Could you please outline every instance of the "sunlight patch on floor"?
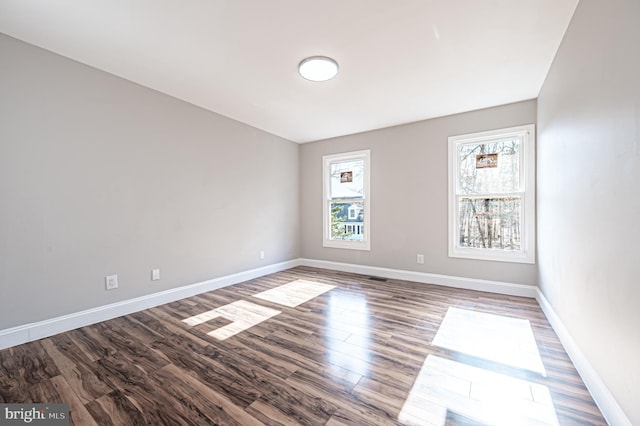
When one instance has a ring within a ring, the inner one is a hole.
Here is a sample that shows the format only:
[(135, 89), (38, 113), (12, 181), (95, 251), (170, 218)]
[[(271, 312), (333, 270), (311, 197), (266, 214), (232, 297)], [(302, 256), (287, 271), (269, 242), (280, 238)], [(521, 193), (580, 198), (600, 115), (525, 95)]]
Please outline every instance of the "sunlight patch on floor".
[(308, 301), (336, 287), (335, 286), (321, 283), (303, 280), (296, 280), (272, 289), (253, 295), (254, 297), (289, 307), (296, 307), (303, 303)]
[(416, 379), (409, 395), (397, 419), (406, 425), (445, 425), (447, 412), (451, 411), (479, 422), (492, 425), (559, 425), (549, 390), (545, 386), (518, 379), (433, 355), (428, 355)]
[(545, 371), (529, 321), (503, 316), (450, 307), (432, 343), (433, 345), (453, 350), (498, 363), (539, 373), (544, 375)]
[(280, 313), (280, 311), (259, 305), (244, 300), (240, 300), (185, 319), (182, 321), (191, 326), (196, 326), (216, 318), (222, 317), (232, 322), (206, 334), (219, 340), (223, 340), (248, 329)]
[[(182, 320), (186, 324), (190, 326), (196, 326), (221, 317), (232, 322), (206, 334), (220, 340), (224, 340), (250, 328), (272, 317), (281, 313), (281, 311), (262, 306), (245, 300), (240, 300)], [(336, 286), (303, 280), (296, 280), (252, 296), (254, 297), (289, 307), (296, 307), (334, 288)]]

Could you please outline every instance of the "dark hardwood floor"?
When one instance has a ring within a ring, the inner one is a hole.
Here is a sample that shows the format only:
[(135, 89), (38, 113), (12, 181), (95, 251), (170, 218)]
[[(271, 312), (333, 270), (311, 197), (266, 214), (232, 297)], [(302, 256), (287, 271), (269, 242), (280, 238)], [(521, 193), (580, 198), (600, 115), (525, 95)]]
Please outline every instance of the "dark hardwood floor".
[[(196, 424), (251, 425), (255, 424), (366, 425), (424, 424), (454, 425), (516, 424), (605, 425), (605, 421), (535, 300), (393, 280), (382, 282), (352, 274), (301, 267), (0, 351), (0, 401), (7, 403), (68, 403), (73, 425), (187, 425)], [(254, 295), (297, 280), (304, 281), (263, 296)], [(312, 298), (299, 305), (299, 298)]]

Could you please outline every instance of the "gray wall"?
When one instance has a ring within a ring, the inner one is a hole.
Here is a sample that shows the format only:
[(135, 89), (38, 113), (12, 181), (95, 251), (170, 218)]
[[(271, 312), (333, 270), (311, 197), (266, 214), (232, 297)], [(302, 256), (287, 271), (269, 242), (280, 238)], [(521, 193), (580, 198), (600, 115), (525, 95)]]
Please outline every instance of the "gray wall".
[[(304, 258), (316, 259), (405, 270), (534, 285), (537, 280), (536, 265), (448, 258), (447, 233), (447, 154), (448, 136), (534, 123), (536, 122), (536, 101), (527, 101), (519, 103), (435, 119), (302, 145), (300, 166), (301, 174), (301, 251)], [(322, 155), (351, 151), (371, 149), (371, 252), (322, 247)], [(425, 265), (416, 264), (416, 253), (425, 254)]]
[(539, 97), (538, 104), (539, 139), (538, 152), (538, 237), (540, 287), (578, 345), (604, 381), (633, 424), (640, 424), (640, 363), (640, 248), (640, 47), (640, 2), (636, 0), (581, 0)]
[[(299, 257), (299, 216), (298, 145), (0, 34), (0, 232), (0, 329), (32, 322)], [(104, 275), (118, 273), (121, 288), (107, 292), (104, 288)], [(150, 269), (161, 268), (161, 281), (150, 281)], [(266, 252), (265, 260), (259, 260), (260, 249)]]

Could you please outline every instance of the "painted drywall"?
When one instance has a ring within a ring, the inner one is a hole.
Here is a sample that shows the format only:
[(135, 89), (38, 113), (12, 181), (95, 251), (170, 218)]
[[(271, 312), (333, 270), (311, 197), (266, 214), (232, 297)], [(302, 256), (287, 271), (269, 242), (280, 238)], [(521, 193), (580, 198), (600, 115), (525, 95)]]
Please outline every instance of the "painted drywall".
[[(536, 265), (448, 258), (447, 221), (447, 153), (449, 136), (536, 123), (536, 101), (523, 102), (332, 139), (302, 145), (300, 154), (301, 188), (301, 251), (304, 258), (371, 266), (531, 285), (537, 282)], [(322, 230), (322, 155), (371, 149), (371, 251), (349, 250), (323, 247)], [(425, 262), (422, 266), (415, 262), (417, 253), (424, 254)]]
[(576, 342), (620, 405), (632, 424), (640, 424), (640, 363), (640, 249), (640, 107), (640, 24), (640, 3), (636, 0), (581, 0), (578, 6), (538, 99), (538, 237), (540, 288)]
[[(193, 283), (299, 257), (299, 220), (298, 145), (248, 126), (0, 34), (0, 254), (0, 330)], [(105, 275), (119, 274), (119, 289), (105, 292)], [(160, 268), (161, 280), (151, 281), (151, 268)], [(259, 259), (259, 250), (265, 250), (265, 259)]]

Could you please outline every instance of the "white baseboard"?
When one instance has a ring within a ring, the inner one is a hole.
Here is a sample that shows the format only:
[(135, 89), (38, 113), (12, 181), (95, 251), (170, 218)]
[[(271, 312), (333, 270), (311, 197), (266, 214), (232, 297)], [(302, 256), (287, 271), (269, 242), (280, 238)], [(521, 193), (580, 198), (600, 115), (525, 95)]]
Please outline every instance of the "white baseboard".
[(299, 259), (295, 259), (209, 280), (148, 295), (86, 310), (46, 320), (2, 330), (0, 330), (0, 350), (13, 346), (51, 336), (60, 333), (132, 313), (231, 285), (253, 279), (262, 276), (292, 268), (301, 264)]
[(536, 287), (536, 299), (573, 363), (575, 367), (602, 413), (609, 425), (632, 426), (630, 421), (607, 387), (574, 340), (542, 292)]
[(152, 294), (47, 320), (11, 328), (0, 331), (0, 349), (6, 348), (28, 342), (164, 304), (302, 265), (312, 267), (416, 282), (516, 296), (535, 298), (549, 321), (590, 392), (609, 424), (625, 426), (631, 423), (600, 377), (575, 342), (562, 322), (538, 287), (511, 283), (376, 267), (302, 258), (279, 263)]
[(535, 298), (538, 302), (541, 308), (575, 366), (577, 371), (609, 424), (624, 426), (631, 426), (631, 423), (600, 377), (575, 342), (564, 325), (538, 287), (502, 282), (409, 271), (317, 260), (303, 258), (300, 265), (327, 269), (417, 282), (434, 284), (451, 287), (475, 290), (501, 294)]
[(6, 329), (0, 331), (0, 349), (6, 348), (114, 318), (224, 287), (301, 265), (410, 281), (503, 294), (536, 298), (536, 288), (525, 285), (408, 271), (309, 259), (295, 259), (292, 260), (209, 280), (136, 298), (73, 313), (50, 319)]
[(537, 293), (537, 287), (528, 285), (518, 284), (496, 281), (468, 278), (428, 273), (393, 269), (334, 262), (330, 261), (307, 259), (303, 258), (300, 265), (354, 273), (415, 282), (433, 284), (443, 286), (474, 290), (516, 296), (535, 298)]

